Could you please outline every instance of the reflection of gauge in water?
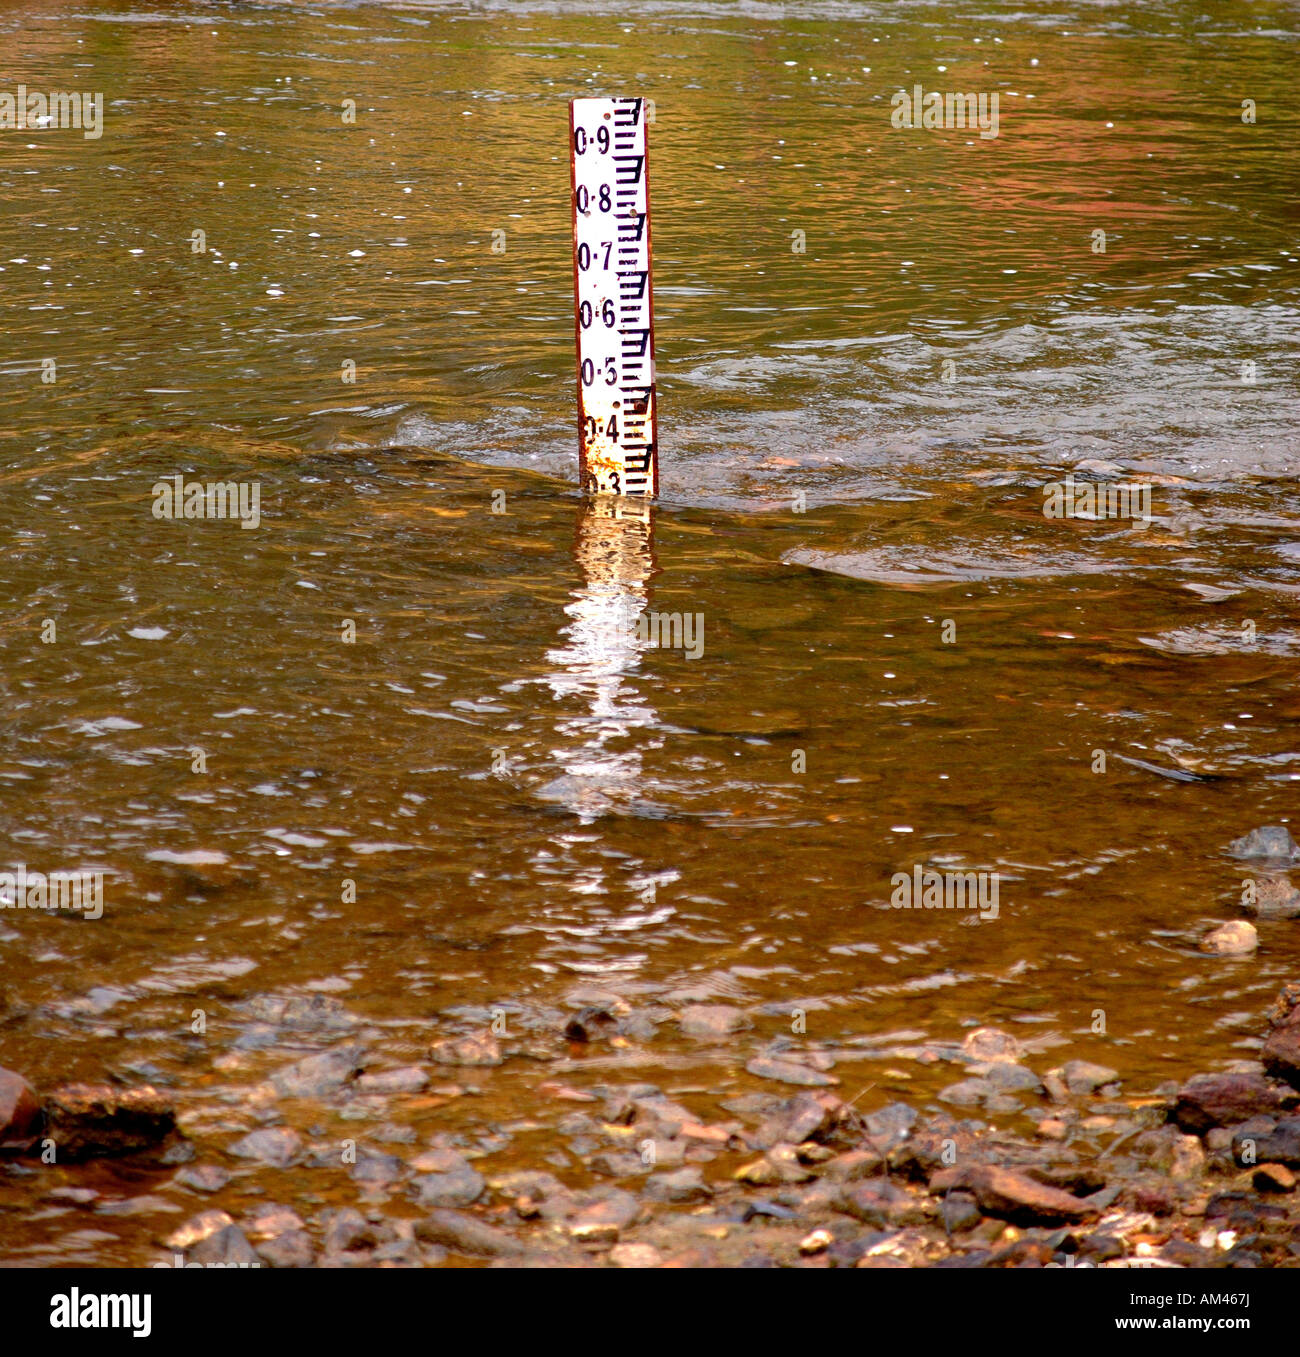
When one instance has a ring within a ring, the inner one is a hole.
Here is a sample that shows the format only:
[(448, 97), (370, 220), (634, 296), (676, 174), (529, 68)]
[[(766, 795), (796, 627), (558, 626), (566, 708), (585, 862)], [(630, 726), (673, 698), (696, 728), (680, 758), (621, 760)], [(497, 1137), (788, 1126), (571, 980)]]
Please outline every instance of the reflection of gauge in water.
[(598, 495), (586, 505), (578, 527), (575, 554), (588, 590), (604, 585), (617, 587), (629, 601), (633, 601), (632, 591), (637, 591), (640, 602), (644, 602), (643, 587), (656, 569), (653, 544), (652, 506), (646, 501)]
[(617, 807), (627, 808), (641, 800), (641, 752), (637, 746), (622, 747), (631, 732), (653, 730), (659, 726), (658, 715), (629, 683), (648, 644), (641, 621), (647, 602), (647, 584), (654, 571), (652, 506), (646, 501), (602, 495), (585, 502), (574, 546), (583, 582), (566, 608), (565, 645), (547, 652), (547, 661), (555, 667), (545, 680), (558, 700), (577, 698), (585, 710), (562, 718), (555, 728), (563, 743), (553, 752), (564, 772), (536, 791), (541, 800), (560, 804), (587, 823)]

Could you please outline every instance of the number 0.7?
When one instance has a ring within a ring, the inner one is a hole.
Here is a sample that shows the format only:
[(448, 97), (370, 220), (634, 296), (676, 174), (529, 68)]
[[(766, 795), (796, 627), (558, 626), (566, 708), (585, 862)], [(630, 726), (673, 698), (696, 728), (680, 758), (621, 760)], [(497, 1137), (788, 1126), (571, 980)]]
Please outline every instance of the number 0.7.
[[(591, 268), (593, 260), (593, 252), (591, 246), (586, 242), (580, 242), (577, 250), (578, 266), (583, 272)], [(599, 242), (594, 249), (598, 259), (602, 248), (604, 252), (601, 268), (605, 270), (609, 268), (613, 242)]]

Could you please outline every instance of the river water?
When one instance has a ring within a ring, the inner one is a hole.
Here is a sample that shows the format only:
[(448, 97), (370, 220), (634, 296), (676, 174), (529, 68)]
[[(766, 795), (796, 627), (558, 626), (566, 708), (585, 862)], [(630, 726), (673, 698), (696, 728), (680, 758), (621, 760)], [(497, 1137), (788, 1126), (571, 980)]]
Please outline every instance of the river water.
[[(488, 1148), (492, 1165), (587, 1171), (554, 1126), (569, 1106), (538, 1086), (643, 1081), (706, 1100), (771, 1086), (743, 1069), (758, 1052), (819, 1049), (859, 1105), (930, 1101), (951, 1078), (931, 1049), (984, 1024), (1014, 1032), (1048, 1064), (1079, 1056), (1117, 1068), (1132, 1095), (1252, 1052), (1269, 998), (1300, 961), (1300, 924), (1264, 921), (1255, 955), (1207, 958), (1196, 945), (1211, 925), (1239, 916), (1244, 870), (1224, 849), (1253, 826), (1295, 821), (1300, 577), (1294, 7), (1267, 3), (953, 5), (703, 3), (421, 5), (18, 3), (0, 6), (3, 89), (102, 91), (104, 130), (0, 130), (3, 446), (3, 855), (9, 867), (105, 872), (103, 918), (0, 911), (0, 1061), (45, 1088), (70, 1079), (150, 1080), (174, 1093), (191, 1133), (221, 1146), (267, 1118), (248, 1091), (276, 1068), (337, 1038), (259, 1021), (282, 1000), (322, 995), (364, 1035), (373, 1069), (423, 1061), (431, 1040), (501, 1024), (538, 1057), (453, 1075), (479, 1091), (278, 1112), (325, 1142), (379, 1123)], [(651, 139), (663, 495), (650, 516), (576, 494), (566, 103), (575, 94), (638, 93), (656, 101)], [(102, 1167), (10, 1172), (0, 1181), (0, 1259), (143, 1263), (195, 1199), (159, 1177)], [(156, 518), (153, 485), (172, 476), (258, 485), (258, 525)], [(891, 909), (891, 877), (922, 866), (998, 874), (998, 911)], [(914, 88), (999, 94), (999, 134), (891, 126), (891, 96)], [(1044, 517), (1044, 491), (1075, 474), (1149, 486), (1151, 520)], [(584, 1050), (557, 1034), (573, 1007), (604, 992), (658, 1021), (656, 1033)], [(230, 1200), (352, 1201), (349, 1180), (308, 1167), (237, 1179)], [(738, 1005), (753, 1026), (713, 1044), (679, 1036), (672, 1014), (692, 1001)], [(693, 644), (657, 647), (620, 624), (641, 612), (691, 617)], [(88, 1215), (47, 1193), (56, 1178), (146, 1204)]]

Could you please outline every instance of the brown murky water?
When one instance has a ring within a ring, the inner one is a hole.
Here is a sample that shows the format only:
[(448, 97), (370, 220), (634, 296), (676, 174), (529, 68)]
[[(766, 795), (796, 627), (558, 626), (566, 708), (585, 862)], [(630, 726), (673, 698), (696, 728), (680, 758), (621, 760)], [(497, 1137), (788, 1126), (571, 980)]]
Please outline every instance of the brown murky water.
[[(205, 1156), (277, 1114), (318, 1144), (447, 1131), (494, 1165), (586, 1172), (555, 1122), (569, 1109), (538, 1086), (646, 1080), (716, 1116), (716, 1099), (764, 1086), (743, 1065), (780, 1046), (827, 1051), (846, 1096), (926, 1103), (954, 1074), (914, 1055), (979, 1023), (1010, 1027), (1052, 1062), (1075, 1055), (1115, 1066), (1135, 1093), (1249, 1053), (1269, 997), (1300, 962), (1300, 924), (1263, 922), (1255, 956), (1212, 960), (1195, 946), (1211, 922), (1238, 917), (1243, 869), (1222, 850), (1251, 827), (1296, 819), (1300, 564), (1294, 8), (1280, 4), (1032, 5), (1000, 18), (948, 6), (633, 4), (603, 18), (585, 6), (76, 6), (18, 2), (0, 8), (2, 88), (103, 91), (104, 132), (0, 130), (3, 448), (3, 843), (6, 866), (106, 872), (102, 919), (0, 911), (0, 1062), (44, 1085), (111, 1074), (173, 1088)], [(649, 523), (583, 503), (575, 492), (565, 103), (576, 92), (651, 96), (664, 497)], [(10, 1167), (0, 1181), (0, 1262), (145, 1263), (198, 1199), (157, 1173)], [(339, 1037), (267, 1022), (268, 1000), (324, 994), (354, 1018), (377, 1068), (423, 1060), (431, 1039), (486, 1028), (494, 1008), (536, 1056), (456, 1076), (473, 1094), (260, 1107), (248, 1092), (276, 1068)], [(1045, 519), (1043, 487), (1090, 458), (1150, 487), (1152, 522)], [(890, 96), (914, 85), (1000, 93), (999, 137), (890, 127)], [(887, 909), (893, 874), (923, 864), (1000, 874), (998, 914)], [(260, 525), (154, 518), (153, 483), (173, 476), (258, 483)], [(585, 1055), (557, 1035), (565, 1014), (587, 990), (614, 992), (659, 1021), (656, 1035)], [(218, 1202), (352, 1203), (346, 1170), (245, 1170)], [(741, 1005), (755, 1025), (720, 1045), (679, 1037), (672, 1012), (695, 998)], [(627, 610), (699, 616), (698, 657), (629, 636)], [(93, 1213), (48, 1195), (52, 1182), (105, 1191)], [(1164, 779), (1119, 756), (1205, 779)]]

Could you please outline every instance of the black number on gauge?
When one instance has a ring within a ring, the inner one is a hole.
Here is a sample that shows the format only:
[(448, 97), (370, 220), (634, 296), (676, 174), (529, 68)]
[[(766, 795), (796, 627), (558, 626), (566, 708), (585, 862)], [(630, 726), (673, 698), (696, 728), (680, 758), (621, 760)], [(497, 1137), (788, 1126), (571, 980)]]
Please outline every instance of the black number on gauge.
[[(601, 320), (606, 328), (613, 328), (616, 324), (616, 315), (612, 300), (607, 298), (601, 303), (600, 316)], [(588, 329), (593, 323), (596, 314), (590, 301), (583, 300), (579, 306), (579, 319), (582, 329)]]

